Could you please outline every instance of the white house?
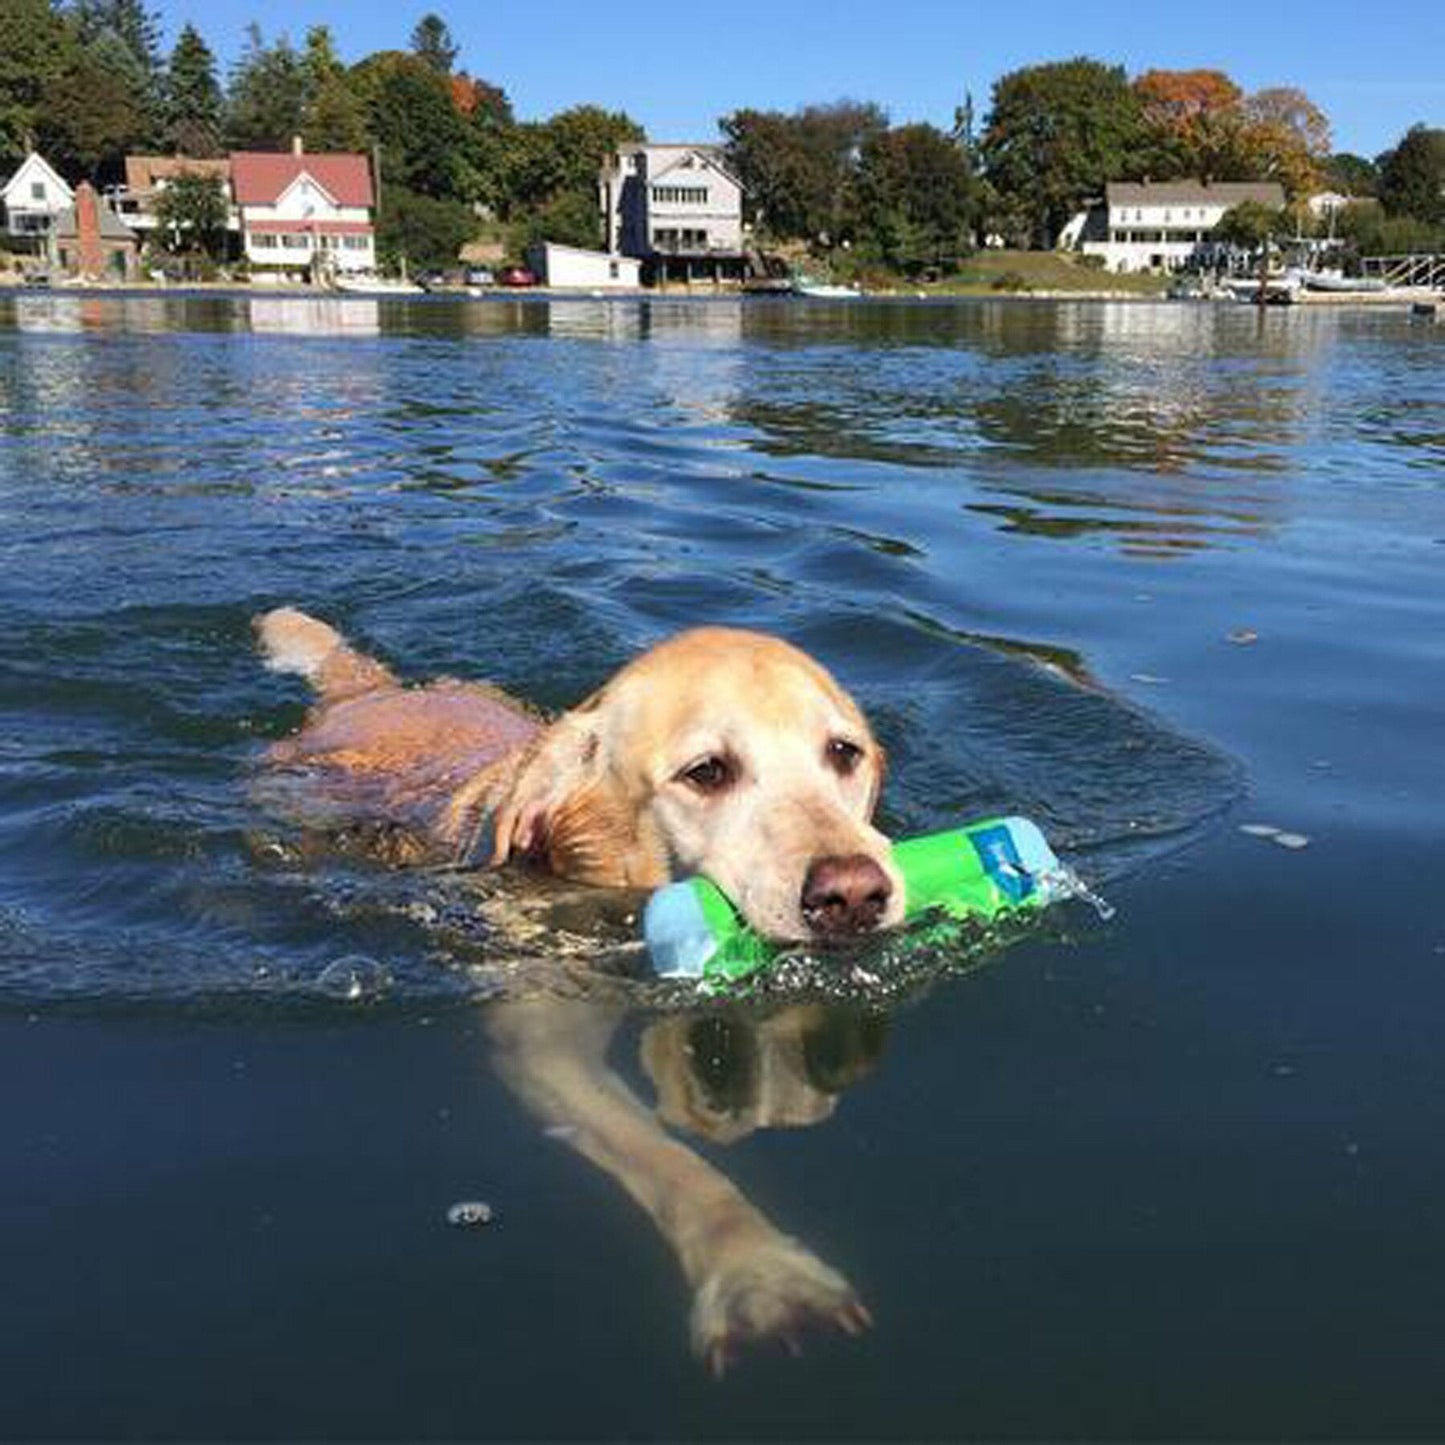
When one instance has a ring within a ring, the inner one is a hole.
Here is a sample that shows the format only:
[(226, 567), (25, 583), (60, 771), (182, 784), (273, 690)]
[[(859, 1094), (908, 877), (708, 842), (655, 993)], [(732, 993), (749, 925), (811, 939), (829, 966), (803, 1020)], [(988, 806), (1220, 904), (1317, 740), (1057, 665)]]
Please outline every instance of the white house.
[(3, 214), (5, 235), (20, 248), (37, 253), (44, 252), (58, 216), (74, 205), (75, 193), (62, 177), (37, 153), (32, 151), (0, 189), (0, 210)]
[(368, 158), (358, 153), (305, 154), (298, 138), (290, 153), (235, 152), (231, 157), (231, 181), (241, 229), (242, 249), (255, 278), (266, 276), (308, 278), (318, 274), (371, 272), (376, 266), (373, 214), (374, 196)]
[(1118, 272), (1179, 270), (1191, 261), (1208, 261), (1219, 248), (1211, 234), (1228, 209), (1249, 200), (1277, 210), (1284, 205), (1284, 190), (1277, 182), (1219, 182), (1181, 180), (1172, 182), (1108, 183), (1104, 201), (1091, 208), (1081, 226), (1070, 225), (1065, 231), (1079, 237), (1075, 243), (1085, 255), (1103, 256), (1106, 269)]
[(641, 259), (606, 253), (547, 242), (532, 247), (528, 255), (529, 264), (542, 284), (551, 288), (598, 290), (638, 289), (641, 284)]
[(623, 149), (605, 163), (599, 177), (599, 198), (609, 250), (641, 260), (648, 280), (740, 280), (745, 270), (741, 185), (724, 164), (719, 146), (686, 144), (641, 144)]

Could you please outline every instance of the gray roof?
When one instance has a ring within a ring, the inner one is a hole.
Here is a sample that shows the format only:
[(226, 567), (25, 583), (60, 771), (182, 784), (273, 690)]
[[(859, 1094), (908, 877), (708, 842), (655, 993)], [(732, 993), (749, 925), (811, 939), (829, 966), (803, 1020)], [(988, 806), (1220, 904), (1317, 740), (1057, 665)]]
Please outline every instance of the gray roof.
[[(116, 214), (104, 199), (97, 198), (100, 239), (110, 240), (133, 241), (137, 236)], [(76, 208), (71, 206), (58, 213), (53, 233), (60, 239), (69, 239), (77, 237)]]
[(1284, 192), (1280, 183), (1269, 181), (1232, 182), (1205, 182), (1193, 178), (1166, 182), (1111, 182), (1105, 187), (1109, 206), (1134, 206), (1168, 204), (1221, 204), (1232, 206), (1248, 200), (1278, 209), (1284, 204)]

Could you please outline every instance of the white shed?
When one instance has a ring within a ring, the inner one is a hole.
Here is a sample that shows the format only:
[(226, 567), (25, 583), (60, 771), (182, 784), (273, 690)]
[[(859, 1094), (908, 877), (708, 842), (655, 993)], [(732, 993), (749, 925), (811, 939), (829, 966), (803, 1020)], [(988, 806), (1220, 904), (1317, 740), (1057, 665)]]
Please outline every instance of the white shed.
[(612, 253), (595, 251), (544, 241), (529, 252), (529, 259), (540, 283), (548, 287), (571, 289), (638, 289), (641, 284), (641, 260)]

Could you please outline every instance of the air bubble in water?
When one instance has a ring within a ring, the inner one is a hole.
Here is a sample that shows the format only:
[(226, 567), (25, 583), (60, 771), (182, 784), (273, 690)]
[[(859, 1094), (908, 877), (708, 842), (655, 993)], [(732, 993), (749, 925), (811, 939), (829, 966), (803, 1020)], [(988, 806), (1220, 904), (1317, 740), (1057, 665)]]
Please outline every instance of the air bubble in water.
[(390, 973), (383, 965), (363, 955), (348, 955), (329, 962), (317, 977), (315, 986), (318, 992), (330, 999), (348, 1002), (373, 1002), (384, 996), (392, 984)]

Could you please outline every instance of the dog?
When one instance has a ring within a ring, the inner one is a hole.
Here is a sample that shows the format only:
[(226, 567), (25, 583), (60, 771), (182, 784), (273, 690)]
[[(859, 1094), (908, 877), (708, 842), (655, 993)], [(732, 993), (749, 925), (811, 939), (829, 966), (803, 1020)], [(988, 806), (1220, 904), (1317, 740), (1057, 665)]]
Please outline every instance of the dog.
[(759, 933), (779, 940), (814, 940), (886, 929), (902, 919), (903, 888), (886, 839), (871, 823), (884, 777), (885, 757), (857, 705), (818, 662), (776, 637), (719, 627), (687, 631), (647, 651), (576, 707), (548, 723), (492, 686), (444, 679), (419, 688), (404, 687), (386, 667), (351, 648), (334, 628), (285, 607), (257, 620), (261, 644), (272, 669), (299, 674), (315, 687), (319, 700), (299, 735), (272, 748), (271, 763), (308, 771), (334, 790), (354, 789), (381, 818), (405, 830), (413, 856), (486, 856), (493, 866), (523, 854), (562, 878), (589, 885), (648, 889), (694, 873), (711, 877)]
[[(570, 881), (606, 888), (648, 889), (699, 872), (716, 881), (755, 930), (772, 939), (828, 942), (889, 928), (901, 920), (904, 890), (884, 835), (871, 823), (885, 774), (885, 756), (858, 706), (817, 661), (776, 637), (722, 627), (686, 631), (639, 656), (573, 709), (550, 721), (491, 685), (445, 678), (411, 688), (325, 623), (289, 607), (257, 618), (260, 646), (271, 669), (305, 678), (318, 696), (298, 734), (272, 745), (266, 761), (377, 824), (392, 862), (479, 860), (494, 867), (521, 856)], [(817, 1324), (859, 1335), (872, 1320), (847, 1279), (769, 1221), (720, 1170), (667, 1131), (666, 1123), (723, 1143), (755, 1128), (812, 1123), (832, 1112), (835, 1091), (808, 1081), (802, 1039), (817, 1032), (802, 1014), (762, 1027), (748, 1057), (771, 1060), (747, 1109), (709, 1099), (684, 1066), (702, 1035), (665, 1023), (646, 1032), (643, 1063), (659, 1094), (656, 1108), (645, 1106), (606, 1057), (623, 1013), (614, 1003), (543, 997), (492, 1003), (486, 1017), (499, 1074), (545, 1128), (615, 1179), (655, 1222), (692, 1286), (691, 1336), (695, 1352), (720, 1376), (745, 1344), (776, 1339), (795, 1349), (803, 1328)]]

